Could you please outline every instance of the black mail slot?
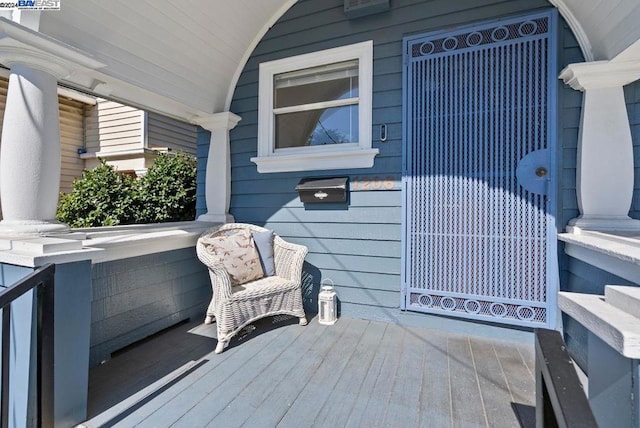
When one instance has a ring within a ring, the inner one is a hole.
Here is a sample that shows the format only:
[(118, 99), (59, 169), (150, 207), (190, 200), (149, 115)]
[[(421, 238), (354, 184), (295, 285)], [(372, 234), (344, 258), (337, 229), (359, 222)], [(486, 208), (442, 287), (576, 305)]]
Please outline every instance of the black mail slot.
[(335, 203), (346, 202), (347, 185), (348, 177), (337, 177), (335, 178), (306, 178), (301, 180), (295, 188), (299, 194), (300, 200), (304, 203)]

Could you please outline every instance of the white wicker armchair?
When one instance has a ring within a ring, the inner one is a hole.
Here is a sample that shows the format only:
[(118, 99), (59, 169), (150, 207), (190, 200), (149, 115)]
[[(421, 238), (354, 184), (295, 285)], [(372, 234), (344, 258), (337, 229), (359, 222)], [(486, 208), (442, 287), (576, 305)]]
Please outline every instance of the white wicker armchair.
[(252, 232), (260, 232), (268, 230), (251, 224), (231, 223), (210, 230), (202, 234), (198, 240), (196, 247), (199, 259), (208, 267), (212, 283), (213, 295), (206, 314), (205, 325), (216, 321), (218, 342), (215, 352), (220, 353), (228, 346), (230, 339), (245, 326), (258, 319), (279, 314), (288, 314), (299, 318), (299, 325), (307, 325), (307, 320), (303, 309), (301, 285), (302, 266), (308, 249), (303, 246), (286, 242), (276, 234), (273, 241), (274, 249), (275, 275), (256, 280), (245, 284), (232, 286), (229, 274), (225, 269), (205, 248), (203, 240), (225, 234), (235, 229), (247, 229)]

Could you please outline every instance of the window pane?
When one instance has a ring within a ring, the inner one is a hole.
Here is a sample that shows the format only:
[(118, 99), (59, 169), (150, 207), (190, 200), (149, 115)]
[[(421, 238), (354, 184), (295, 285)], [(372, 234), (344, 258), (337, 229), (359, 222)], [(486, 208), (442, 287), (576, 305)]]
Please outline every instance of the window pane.
[(274, 107), (278, 108), (341, 99), (358, 97), (358, 60), (339, 63), (275, 75), (274, 82)]
[(346, 106), (276, 115), (276, 149), (293, 147), (314, 146), (330, 144), (353, 143), (358, 143), (358, 105)]

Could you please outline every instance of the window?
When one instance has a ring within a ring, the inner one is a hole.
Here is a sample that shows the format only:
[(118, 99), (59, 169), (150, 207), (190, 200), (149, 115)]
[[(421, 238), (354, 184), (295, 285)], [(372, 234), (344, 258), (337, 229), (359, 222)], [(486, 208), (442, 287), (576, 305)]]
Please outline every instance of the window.
[(371, 148), (372, 57), (373, 43), (370, 41), (260, 64), (259, 89), (259, 111), (258, 156), (251, 159), (258, 167), (259, 173), (372, 167), (374, 158), (379, 150)]

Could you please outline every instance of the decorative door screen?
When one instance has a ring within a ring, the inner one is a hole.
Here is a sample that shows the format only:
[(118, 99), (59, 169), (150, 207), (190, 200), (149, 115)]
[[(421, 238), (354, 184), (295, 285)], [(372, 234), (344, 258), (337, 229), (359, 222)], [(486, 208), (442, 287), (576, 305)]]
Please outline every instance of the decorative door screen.
[(557, 285), (555, 220), (552, 214), (555, 210), (555, 178), (556, 16), (553, 11), (442, 32), (404, 38), (405, 142), (403, 156), (404, 247), (403, 252), (402, 309), (463, 317), (525, 326), (552, 326)]

